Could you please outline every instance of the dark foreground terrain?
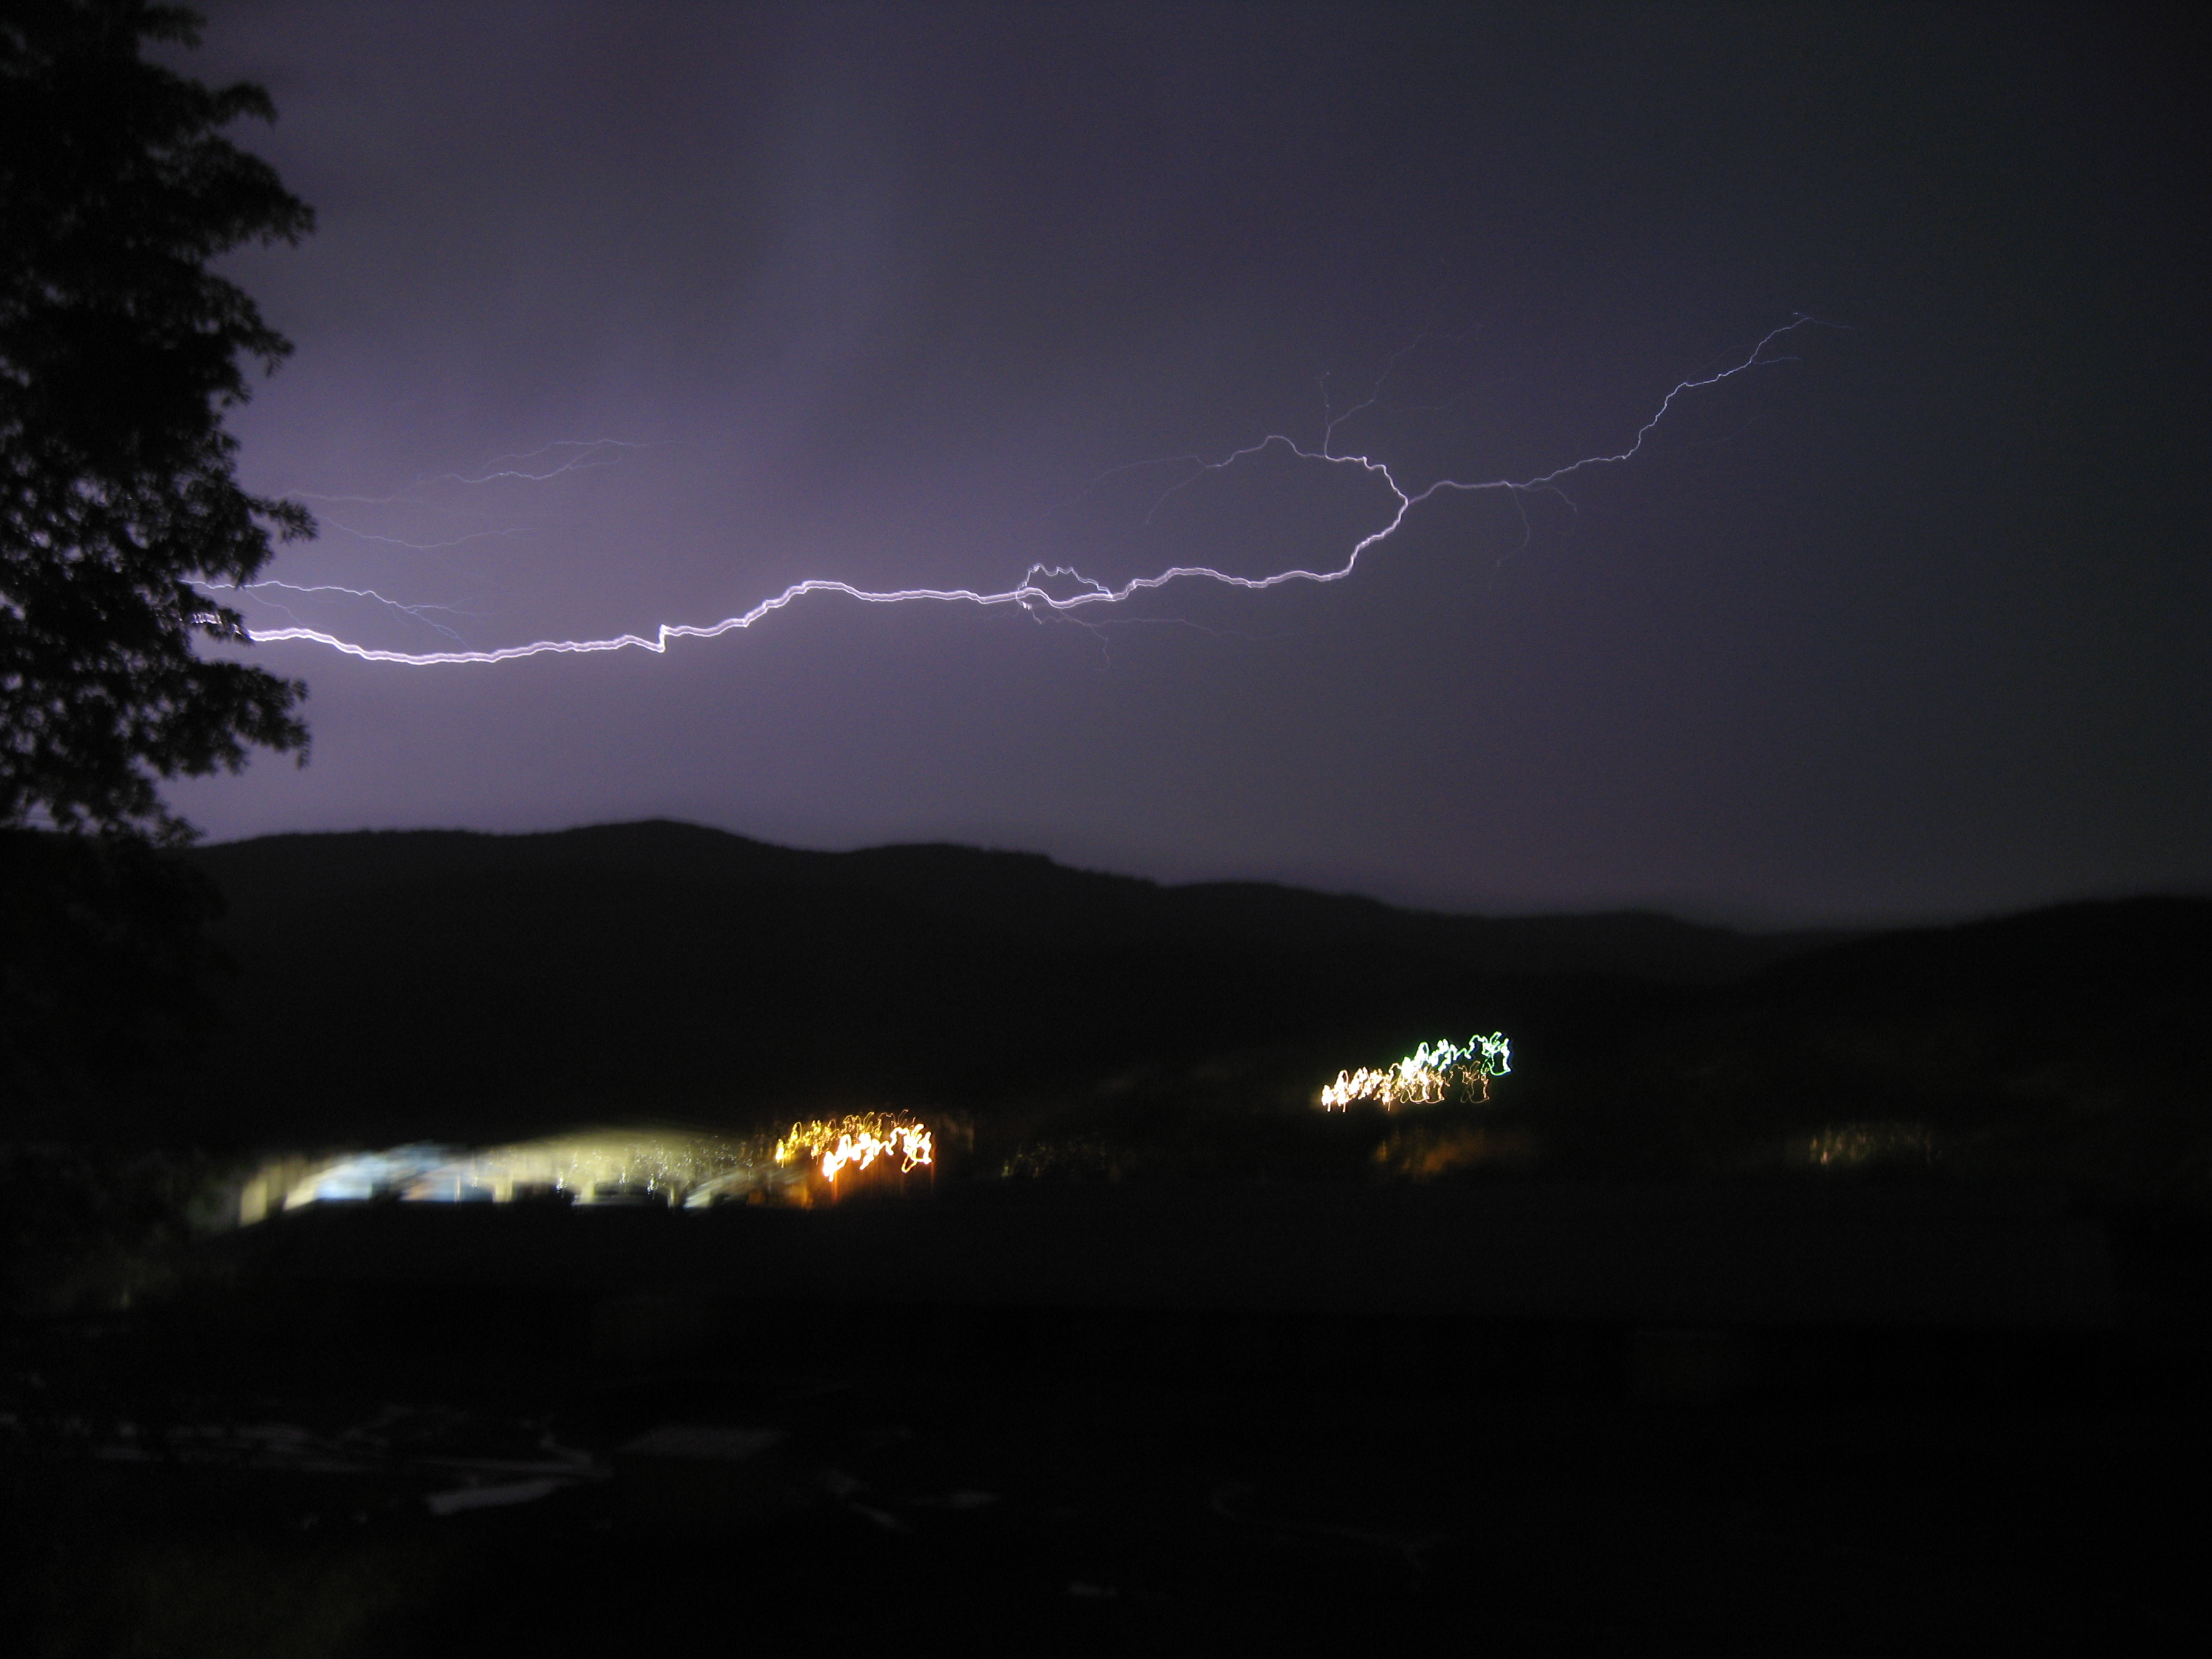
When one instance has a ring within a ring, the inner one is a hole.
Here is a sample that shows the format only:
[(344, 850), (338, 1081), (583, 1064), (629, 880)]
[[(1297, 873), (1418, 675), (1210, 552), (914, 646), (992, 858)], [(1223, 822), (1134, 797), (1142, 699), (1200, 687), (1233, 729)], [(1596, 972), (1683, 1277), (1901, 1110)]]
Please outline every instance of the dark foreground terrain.
[[(10, 980), (11, 1129), (0, 1157), (8, 1309), (0, 1364), (0, 1507), (9, 1642), (35, 1654), (399, 1654), (661, 1648), (1337, 1650), (1427, 1639), (1519, 1652), (1930, 1653), (2069, 1645), (2201, 1653), (2212, 1437), (2212, 1114), (2201, 1036), (2212, 992), (2212, 902), (2148, 898), (1863, 937), (1745, 935), (1649, 916), (1455, 919), (1265, 887), (1164, 888), (957, 848), (801, 854), (674, 824), (528, 836), (277, 837), (196, 855), (224, 892), (227, 973), (182, 991), (190, 951), (132, 957), (27, 880), (8, 889), (76, 975)], [(234, 1227), (255, 1160), (425, 1138), (465, 1146), (584, 1125), (680, 1124), (740, 1137), (855, 1109), (906, 1113), (939, 1133), (930, 1194), (797, 1210), (322, 1203)], [(1495, 1029), (1515, 1043), (1494, 1097), (1398, 1114), (1314, 1109), (1335, 1070)], [(118, 994), (71, 1028), (70, 985)]]
[(572, 1651), (705, 1643), (713, 1650), (1331, 1649), (1425, 1638), (1526, 1652), (1942, 1653), (2092, 1642), (2127, 1652), (2202, 1651), (2212, 1360), (2203, 1230), (2085, 1218), (2051, 1192), (1848, 1195), (1802, 1210), (1768, 1192), (1475, 1189), (1051, 1189), (997, 1186), (816, 1212), (527, 1210), (422, 1206), (317, 1206), (213, 1242), (154, 1305), (12, 1324), (5, 1371), (8, 1604), (33, 1653), (218, 1654)]
[[(2048, 1181), (2129, 1202), (2201, 1204), (2212, 1195), (2212, 1115), (2201, 1036), (2212, 993), (2212, 899), (2154, 896), (1856, 937), (1742, 933), (1643, 914), (1504, 919), (1433, 915), (1254, 884), (1175, 887), (1066, 869), (1037, 857), (942, 846), (805, 854), (684, 824), (645, 823), (520, 837), (424, 832), (268, 837), (192, 854), (228, 907), (211, 938), (227, 963), (189, 997), (98, 928), (53, 915), (47, 958), (67, 953), (95, 1021), (62, 1019), (50, 970), (10, 981), (6, 1061), (25, 1082), (12, 1115), (21, 1140), (244, 1154), (425, 1139), (484, 1144), (577, 1125), (646, 1122), (756, 1130), (852, 1109), (898, 1109), (951, 1129), (971, 1171), (1081, 1178), (1365, 1178), (1380, 1170), (1431, 1177), (1530, 1168), (1547, 1176), (1698, 1179), (1877, 1164), (1968, 1180)], [(1310, 1108), (1340, 1067), (1385, 1065), (1424, 1041), (1503, 1030), (1513, 1040), (1514, 1074), (1480, 1118), (1323, 1122)]]

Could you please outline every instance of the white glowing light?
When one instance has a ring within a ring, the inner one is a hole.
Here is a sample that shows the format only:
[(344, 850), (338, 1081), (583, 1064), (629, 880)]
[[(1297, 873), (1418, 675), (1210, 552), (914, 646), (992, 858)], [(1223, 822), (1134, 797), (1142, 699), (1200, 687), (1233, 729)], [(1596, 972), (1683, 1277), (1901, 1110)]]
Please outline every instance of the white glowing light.
[(935, 1166), (935, 1136), (922, 1122), (905, 1115), (877, 1111), (793, 1124), (782, 1138), (643, 1129), (610, 1129), (475, 1149), (420, 1143), (380, 1151), (311, 1158), (294, 1156), (272, 1158), (243, 1183), (238, 1194), (237, 1219), (250, 1225), (275, 1210), (380, 1200), (415, 1204), (501, 1204), (550, 1199), (582, 1206), (648, 1204), (699, 1210), (729, 1202), (808, 1206), (824, 1182), (834, 1197), (840, 1184), (880, 1164), (902, 1176)]
[(380, 1200), (418, 1203), (510, 1202), (544, 1194), (586, 1205), (637, 1198), (681, 1204), (691, 1194), (728, 1185), (769, 1164), (767, 1140), (694, 1133), (616, 1129), (568, 1134), (510, 1145), (471, 1149), (422, 1143), (374, 1152), (348, 1154), (313, 1163), (279, 1158), (248, 1183), (270, 1197), (241, 1203), (241, 1218), (258, 1218), (280, 1193), (282, 1208)]
[(1324, 1110), (1346, 1109), (1355, 1102), (1381, 1105), (1387, 1110), (1405, 1104), (1434, 1104), (1448, 1099), (1455, 1089), (1473, 1090), (1480, 1101), (1489, 1099), (1489, 1079), (1510, 1072), (1510, 1042), (1501, 1031), (1471, 1036), (1464, 1046), (1445, 1040), (1419, 1045), (1414, 1053), (1386, 1067), (1340, 1071), (1335, 1083), (1323, 1088), (1319, 1103)]

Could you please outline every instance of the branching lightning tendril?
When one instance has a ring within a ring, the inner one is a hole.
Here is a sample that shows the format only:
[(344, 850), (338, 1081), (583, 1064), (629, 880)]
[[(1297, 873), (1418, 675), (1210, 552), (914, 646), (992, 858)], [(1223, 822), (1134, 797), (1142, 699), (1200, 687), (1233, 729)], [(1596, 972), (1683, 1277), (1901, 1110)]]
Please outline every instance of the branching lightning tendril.
[[(1300, 459), (1358, 471), (1384, 483), (1395, 504), (1385, 524), (1358, 538), (1336, 566), (1318, 569), (1296, 567), (1253, 577), (1199, 564), (1179, 564), (1114, 586), (1069, 567), (1036, 563), (1016, 585), (996, 590), (964, 586), (873, 590), (826, 576), (801, 580), (741, 613), (709, 623), (662, 623), (651, 634), (628, 632), (600, 638), (550, 640), (494, 648), (412, 652), (368, 647), (304, 624), (246, 630), (255, 642), (308, 641), (368, 662), (412, 666), (501, 663), (547, 654), (589, 654), (635, 648), (664, 654), (673, 640), (709, 640), (746, 629), (809, 595), (828, 592), (872, 605), (930, 602), (990, 608), (1010, 606), (1067, 615), (1122, 605), (1139, 595), (1191, 580), (1257, 592), (1292, 583), (1334, 584), (1352, 575), (1363, 555), (1395, 536), (1414, 509), (1438, 495), (1503, 491), (1520, 500), (1534, 494), (1560, 495), (1565, 481), (1587, 471), (1632, 461), (1682, 397), (1782, 360), (1768, 355), (1777, 342), (1818, 320), (1802, 314), (1764, 336), (1747, 356), (1729, 367), (1675, 384), (1624, 450), (1591, 455), (1526, 479), (1439, 479), (1415, 490), (1402, 485), (1388, 464), (1367, 455), (1339, 453), (1335, 436), (1345, 422), (1376, 403), (1380, 390), (1342, 412), (1328, 411), (1318, 448), (1274, 433), (1216, 460), (1188, 458), (1195, 470), (1175, 490), (1272, 449), (1281, 448)], [(476, 474), (447, 474), (433, 482), (477, 485), (509, 479), (541, 481), (613, 461), (616, 452), (645, 446), (601, 440), (563, 441), (521, 454), (497, 457)], [(388, 605), (418, 615), (420, 610), (364, 592)]]

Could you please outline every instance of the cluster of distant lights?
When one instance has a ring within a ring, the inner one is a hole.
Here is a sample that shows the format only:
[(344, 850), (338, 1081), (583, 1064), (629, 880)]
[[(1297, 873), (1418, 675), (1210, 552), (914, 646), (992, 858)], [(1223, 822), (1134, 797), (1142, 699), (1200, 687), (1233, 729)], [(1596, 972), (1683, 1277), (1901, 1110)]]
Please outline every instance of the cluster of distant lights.
[[(727, 1201), (805, 1206), (872, 1176), (896, 1182), (936, 1166), (936, 1136), (922, 1121), (906, 1114), (879, 1110), (797, 1121), (774, 1140), (697, 1133), (621, 1131), (575, 1134), (472, 1151), (425, 1142), (319, 1160), (274, 1160), (246, 1182), (240, 1194), (239, 1218), (252, 1224), (274, 1211), (384, 1200), (417, 1204), (506, 1204), (546, 1200), (581, 1206), (708, 1208)], [(1320, 1093), (1326, 1110), (1437, 1104), (1451, 1099), (1487, 1101), (1490, 1080), (1510, 1071), (1510, 1043), (1502, 1032), (1424, 1043), (1393, 1065), (1344, 1071)], [(1818, 1161), (1846, 1160), (1859, 1149), (1845, 1135), (1843, 1146), (1815, 1147)]]
[(1354, 1104), (1371, 1104), (1390, 1111), (1401, 1106), (1441, 1103), (1455, 1097), (1488, 1101), (1490, 1080), (1510, 1071), (1510, 1042), (1501, 1031), (1471, 1036), (1463, 1046), (1446, 1040), (1420, 1044), (1413, 1054), (1385, 1067), (1340, 1071), (1335, 1082), (1323, 1088), (1319, 1103), (1324, 1110), (1348, 1110)]
[(870, 1113), (794, 1124), (789, 1134), (779, 1139), (772, 1154), (778, 1165), (803, 1164), (818, 1168), (823, 1180), (834, 1183), (848, 1169), (866, 1172), (881, 1160), (896, 1159), (902, 1175), (934, 1164), (934, 1138), (920, 1121), (886, 1113)]
[(1924, 1124), (1911, 1121), (1881, 1121), (1829, 1126), (1811, 1137), (1806, 1146), (1807, 1160), (1815, 1168), (1851, 1170), (1873, 1165), (1931, 1165), (1942, 1152), (1933, 1132)]
[[(1401, 481), (1384, 460), (1337, 447), (1338, 428), (1380, 403), (1389, 368), (1369, 397), (1347, 410), (1330, 412), (1318, 447), (1274, 433), (1214, 460), (1192, 455), (1173, 463), (1188, 470), (1176, 489), (1271, 450), (1284, 450), (1297, 459), (1380, 480), (1394, 501), (1385, 522), (1354, 539), (1338, 562), (1318, 568), (1292, 567), (1259, 575), (1241, 574), (1202, 564), (1181, 564), (1114, 585), (1067, 567), (1034, 562), (1018, 582), (1006, 587), (932, 586), (871, 589), (826, 575), (801, 579), (741, 612), (708, 623), (660, 623), (653, 630), (532, 641), (480, 649), (465, 647), (453, 626), (428, 613), (459, 614), (452, 606), (402, 602), (375, 589), (331, 583), (301, 585), (270, 580), (245, 584), (202, 583), (206, 593), (246, 591), (280, 611), (286, 607), (276, 595), (342, 595), (371, 601), (452, 638), (456, 648), (417, 652), (377, 647), (305, 624), (245, 629), (255, 643), (307, 642), (370, 662), (412, 667), (497, 664), (546, 654), (593, 654), (633, 649), (664, 655), (676, 640), (708, 640), (749, 629), (809, 595), (826, 592), (868, 605), (949, 604), (1065, 615), (1119, 606), (1140, 595), (1193, 580), (1258, 592), (1291, 583), (1332, 584), (1352, 576), (1363, 555), (1395, 535), (1413, 510), (1439, 495), (1501, 493), (1520, 502), (1534, 494), (1563, 497), (1570, 479), (1586, 471), (1631, 462), (1680, 398), (1784, 359), (1768, 355), (1778, 341), (1819, 321), (1802, 314), (1765, 334), (1743, 359), (1728, 367), (1674, 385), (1624, 449), (1595, 453), (1523, 478), (1440, 478), (1419, 487)], [(551, 444), (528, 455), (500, 458), (523, 464), (550, 453), (576, 451), (547, 467), (489, 465), (477, 474), (447, 474), (441, 480), (468, 486), (503, 480), (544, 481), (611, 461), (637, 445), (611, 438)], [(454, 544), (398, 544), (424, 550)]]
[[(424, 1142), (319, 1161), (274, 1160), (246, 1182), (240, 1195), (239, 1219), (250, 1224), (273, 1211), (383, 1200), (416, 1204), (526, 1203), (536, 1199), (591, 1206), (647, 1206), (705, 1209), (724, 1202), (763, 1202), (804, 1206), (872, 1176), (895, 1182), (936, 1166), (936, 1136), (921, 1121), (902, 1113), (868, 1112), (799, 1121), (775, 1139), (621, 1131), (566, 1136), (471, 1152)], [(1343, 1071), (1321, 1093), (1319, 1105), (1328, 1111), (1487, 1102), (1492, 1079), (1510, 1073), (1510, 1042), (1502, 1031), (1425, 1043), (1392, 1065)], [(1830, 1126), (1808, 1139), (1804, 1154), (1815, 1167), (1849, 1169), (1884, 1163), (1932, 1164), (1942, 1151), (1925, 1124), (1882, 1121)]]
[(900, 1177), (935, 1166), (936, 1140), (926, 1124), (907, 1115), (877, 1111), (798, 1122), (775, 1140), (697, 1133), (611, 1131), (472, 1150), (422, 1142), (314, 1161), (275, 1160), (247, 1181), (240, 1194), (240, 1220), (251, 1224), (273, 1211), (382, 1200), (422, 1204), (506, 1204), (544, 1201), (592, 1206), (661, 1206), (702, 1209), (724, 1202), (811, 1203), (817, 1194), (831, 1198), (872, 1173)]

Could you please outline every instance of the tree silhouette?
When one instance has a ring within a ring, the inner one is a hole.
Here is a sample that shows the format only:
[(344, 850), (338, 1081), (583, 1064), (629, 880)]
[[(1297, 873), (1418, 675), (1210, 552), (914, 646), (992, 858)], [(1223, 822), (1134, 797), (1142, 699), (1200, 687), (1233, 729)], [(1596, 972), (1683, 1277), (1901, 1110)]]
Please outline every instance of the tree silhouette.
[(250, 495), (238, 485), (225, 411), (247, 400), (246, 359), (271, 372), (292, 349), (239, 287), (208, 270), (209, 261), (246, 243), (295, 242), (313, 228), (313, 211), (285, 190), (273, 169), (218, 135), (237, 118), (275, 118), (268, 94), (250, 83), (212, 88), (143, 58), (145, 42), (198, 43), (198, 15), (143, 0), (0, 0), (0, 826), (91, 830), (175, 847), (196, 833), (160, 799), (160, 779), (240, 769), (254, 746), (307, 757), (302, 684), (237, 660), (202, 660), (195, 640), (244, 642), (243, 618), (209, 593), (254, 578), (271, 552), (271, 539), (312, 535), (313, 520), (296, 504)]

